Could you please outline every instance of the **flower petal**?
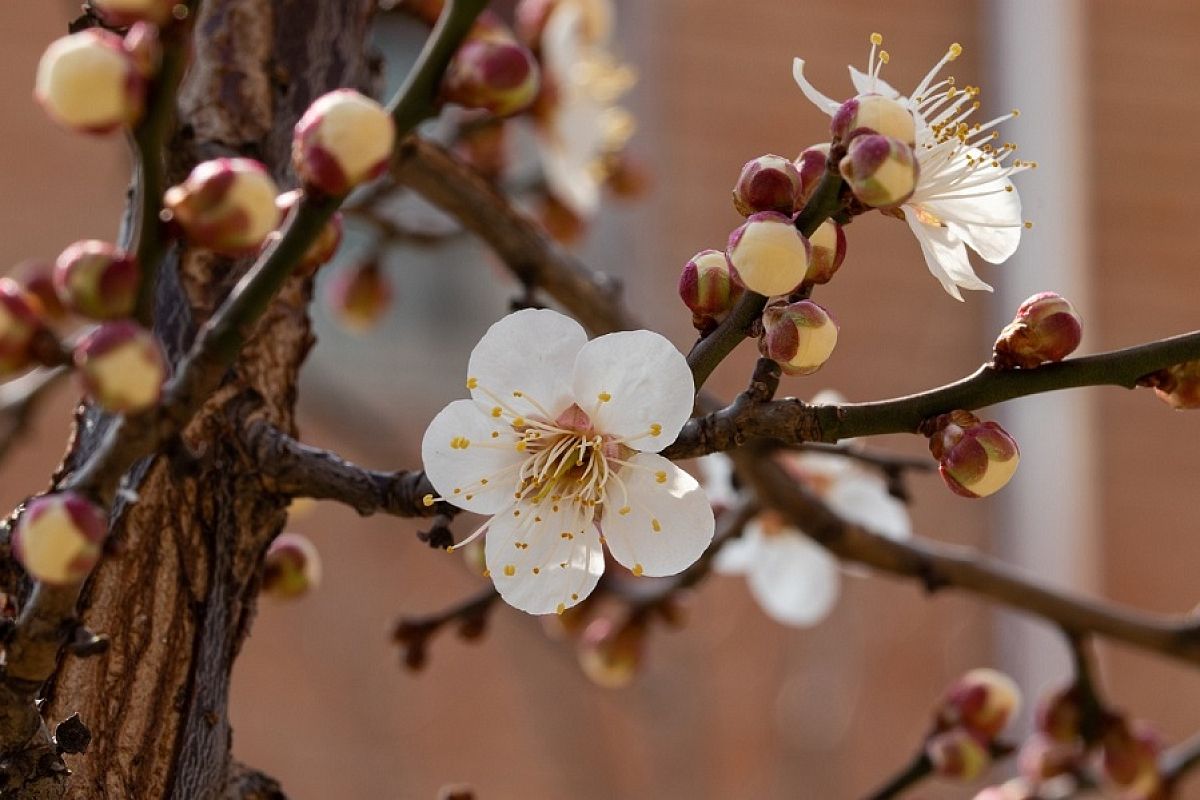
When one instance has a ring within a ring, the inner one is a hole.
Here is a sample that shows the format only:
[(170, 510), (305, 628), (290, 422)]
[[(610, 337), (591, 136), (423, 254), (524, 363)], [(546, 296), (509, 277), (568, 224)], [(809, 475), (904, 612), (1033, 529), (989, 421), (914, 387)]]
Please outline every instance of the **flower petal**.
[(888, 493), (884, 482), (875, 475), (856, 470), (843, 477), (832, 485), (824, 498), (830, 508), (847, 521), (861, 525), (873, 532), (894, 540), (903, 540), (911, 537), (911, 522), (906, 505)]
[(735, 575), (748, 573), (761, 556), (762, 535), (761, 526), (747, 523), (740, 537), (727, 540), (722, 544), (713, 559), (712, 564), (714, 571), (721, 574)]
[(820, 92), (806, 79), (803, 73), (805, 63), (803, 59), (794, 58), (793, 65), (793, 77), (806, 98), (815, 105), (823, 112), (832, 117), (841, 104), (831, 99)]
[(715, 508), (730, 509), (737, 503), (739, 493), (735, 487), (733, 480), (734, 474), (732, 460), (723, 453), (713, 453), (697, 459), (697, 465), (703, 478), (702, 485), (711, 505)]
[(964, 300), (958, 287), (991, 291), (991, 287), (976, 276), (970, 264), (964, 244), (949, 228), (921, 223), (915, 210), (909, 206), (904, 206), (905, 219), (921, 247), (928, 268), (950, 295), (960, 301)]
[(858, 94), (876, 94), (901, 101), (907, 105), (907, 99), (902, 96), (899, 91), (882, 79), (877, 77), (873, 79), (867, 74), (862, 72), (853, 66), (849, 66), (850, 78)]
[(573, 389), (576, 403), (590, 414), (596, 430), (628, 439), (626, 443), (635, 449), (656, 452), (672, 443), (691, 414), (694, 400), (694, 381), (686, 360), (670, 341), (657, 333), (642, 330), (612, 333), (590, 341), (580, 350), (574, 366)]
[(512, 503), (519, 471), (517, 467), (526, 457), (516, 450), (512, 430), (503, 420), (494, 418), (476, 401), (463, 399), (452, 402), (436, 415), (427, 428), (422, 441), (422, 459), (427, 476), (434, 487), (447, 501), (461, 508), (481, 514), (493, 514)]
[(592, 511), (573, 504), (557, 505), (523, 503), (495, 515), (485, 535), (485, 560), (492, 579), (502, 598), (513, 607), (531, 614), (555, 613), (576, 605), (592, 592), (604, 570), (604, 558), (599, 535), (591, 519)]
[(778, 533), (764, 537), (759, 557), (749, 571), (747, 578), (750, 590), (765, 612), (779, 623), (801, 627), (815, 625), (828, 615), (837, 600), (840, 586), (840, 577), (837, 562), (825, 549), (794, 529), (785, 529)]
[(694, 478), (668, 460), (650, 453), (637, 453), (609, 482), (600, 526), (610, 552), (617, 561), (638, 575), (663, 576), (676, 574), (696, 561), (711, 542), (715, 526), (714, 515), (706, 495)]
[(995, 181), (979, 186), (973, 196), (941, 201), (935, 197), (924, 204), (934, 215), (943, 220), (960, 239), (989, 263), (1001, 263), (1011, 256), (1018, 247), (1023, 227), (1020, 199), (1017, 190), (1007, 191), (1004, 187), (1012, 184), (1007, 178), (998, 177)]
[[(500, 405), (522, 415), (538, 414), (539, 410), (530, 400), (541, 406), (553, 417), (571, 405), (570, 382), (576, 357), (587, 341), (586, 332), (577, 322), (558, 312), (542, 309), (525, 309), (506, 316), (491, 326), (471, 353), (468, 366), (468, 385), (474, 398), (491, 406)], [(514, 397), (516, 391), (524, 396)]]

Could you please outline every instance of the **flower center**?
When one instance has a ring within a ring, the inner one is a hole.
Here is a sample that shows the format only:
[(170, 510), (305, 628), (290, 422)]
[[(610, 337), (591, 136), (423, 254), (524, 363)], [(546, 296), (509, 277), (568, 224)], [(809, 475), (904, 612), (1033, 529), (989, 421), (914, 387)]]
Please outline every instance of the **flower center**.
[(602, 503), (611, 470), (610, 459), (616, 457), (618, 446), (612, 439), (594, 431), (588, 414), (576, 405), (572, 405), (549, 426), (544, 426), (545, 420), (535, 420), (522, 426), (513, 423), (513, 429), (524, 444), (529, 457), (521, 466), (516, 493), (516, 499), (539, 503), (548, 499), (552, 502), (566, 501), (592, 507)]

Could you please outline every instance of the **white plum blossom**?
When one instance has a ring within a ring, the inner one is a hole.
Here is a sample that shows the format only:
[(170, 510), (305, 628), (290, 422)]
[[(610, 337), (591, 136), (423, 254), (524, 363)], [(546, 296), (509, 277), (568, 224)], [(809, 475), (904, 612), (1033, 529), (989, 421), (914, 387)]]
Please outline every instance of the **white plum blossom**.
[[(879, 78), (879, 70), (889, 59), (887, 52), (878, 49), (883, 37), (873, 33), (868, 72), (849, 67), (852, 84), (860, 95), (879, 94), (904, 104), (914, 116), (916, 131), (915, 151), (920, 168), (919, 181), (911, 198), (900, 207), (903, 216), (921, 246), (928, 268), (952, 297), (962, 301), (961, 289), (992, 290), (972, 269), (966, 250), (968, 246), (987, 262), (997, 264), (1006, 260), (1018, 247), (1022, 230), (1031, 224), (1022, 220), (1020, 197), (1008, 178), (1037, 164), (1012, 158), (1017, 147), (1011, 143), (993, 144), (999, 135), (993, 128), (1019, 114), (1016, 110), (985, 123), (970, 123), (966, 120), (978, 109), (978, 86), (957, 87), (953, 76), (938, 80), (943, 68), (962, 53), (961, 46), (954, 43), (907, 97)], [(803, 75), (804, 60), (794, 59), (793, 76), (806, 97), (825, 113), (833, 116), (841, 104), (820, 93)]]
[(492, 518), (457, 547), (484, 533), (486, 567), (501, 596), (512, 606), (533, 614), (560, 613), (582, 601), (595, 587), (605, 567), (603, 542), (615, 560), (639, 576), (664, 576), (681, 572), (699, 557), (713, 538), (714, 518), (710, 503), (695, 478), (656, 453), (674, 440), (692, 412), (695, 385), (684, 357), (665, 337), (647, 330), (613, 333), (589, 341), (581, 325), (555, 311), (525, 309), (492, 324), (470, 355), (467, 385), (472, 398), (452, 402), (431, 421), (421, 446), (427, 476), (444, 501)]
[(631, 114), (616, 103), (632, 86), (636, 78), (631, 68), (618, 62), (608, 50), (613, 14), (611, 0), (558, 0), (547, 18), (540, 41), (545, 80), (550, 84), (550, 101), (539, 106), (537, 130), (538, 150), (549, 192), (582, 220), (594, 216), (599, 207), (601, 186), (606, 174), (605, 158), (620, 151), (632, 135), (634, 123)]
[[(839, 594), (841, 578), (837, 559), (797, 528), (786, 525), (774, 511), (763, 512), (747, 524), (740, 538), (726, 542), (715, 556), (714, 569), (720, 573), (745, 576), (752, 595), (765, 612), (777, 622), (803, 628), (817, 624), (831, 612)], [(782, 456), (783, 466), (841, 517), (894, 540), (911, 537), (911, 525), (905, 504), (890, 495), (884, 480), (841, 455), (802, 451)], [(705, 489), (712, 495), (726, 498), (731, 486), (715, 488), (730, 475), (727, 457), (717, 454), (700, 460), (706, 476)]]

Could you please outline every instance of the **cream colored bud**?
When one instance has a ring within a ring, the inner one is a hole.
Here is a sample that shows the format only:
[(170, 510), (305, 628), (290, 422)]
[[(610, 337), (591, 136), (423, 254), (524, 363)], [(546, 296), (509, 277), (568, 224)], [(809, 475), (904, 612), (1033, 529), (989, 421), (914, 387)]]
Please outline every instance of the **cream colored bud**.
[(795, 228), (791, 218), (774, 212), (762, 212), (753, 215), (731, 235), (726, 253), (742, 284), (749, 290), (768, 296), (788, 294), (797, 288), (804, 278), (809, 267), (811, 252), (809, 241)]

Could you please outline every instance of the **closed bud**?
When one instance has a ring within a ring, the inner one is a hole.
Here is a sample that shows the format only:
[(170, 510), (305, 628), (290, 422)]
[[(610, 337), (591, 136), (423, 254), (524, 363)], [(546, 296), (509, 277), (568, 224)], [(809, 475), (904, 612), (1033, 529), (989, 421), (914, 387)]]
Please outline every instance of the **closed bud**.
[(911, 147), (898, 139), (879, 135), (864, 135), (856, 138), (850, 143), (847, 155), (841, 161), (838, 168), (857, 199), (865, 205), (877, 208), (887, 208), (900, 205), (910, 197), (915, 189), (919, 174), (919, 165)]
[(38, 64), (34, 96), (53, 119), (65, 127), (87, 133), (101, 134), (134, 124), (140, 117), (144, 109), (146, 84), (134, 58), (126, 49), (121, 38), (115, 34), (98, 28), (91, 28), (56, 40), (47, 49)]
[(81, 375), (85, 389), (94, 401), (108, 411), (115, 413), (135, 413), (146, 410), (158, 402), (167, 373), (166, 360), (156, 339), (150, 332), (129, 321), (108, 322), (96, 329), (77, 345), (74, 354), (75, 364)]
[(1014, 439), (994, 421), (983, 422), (969, 412), (959, 410), (935, 418), (930, 425), (930, 451), (939, 463), (939, 471), (948, 487), (957, 494), (971, 498), (989, 496), (1003, 487), (1015, 473), (1019, 462), (1019, 449)]
[(825, 284), (830, 280), (842, 264), (846, 254), (847, 244), (843, 227), (832, 220), (825, 220), (810, 237), (811, 253), (809, 268), (804, 281), (816, 284)]
[(1147, 800), (1160, 797), (1163, 786), (1163, 780), (1159, 770), (1159, 756), (1164, 748), (1163, 742), (1156, 732), (1145, 723), (1140, 721), (1127, 722), (1124, 718), (1115, 718), (1110, 721), (1101, 737), (1102, 768), (1106, 778), (1122, 790), (1122, 797), (1131, 800)]
[(159, 28), (152, 24), (143, 22), (138, 22), (133, 25), (126, 34), (123, 40), (124, 47), (133, 60), (140, 74), (147, 79), (151, 79), (158, 70), (162, 57), (162, 46)]
[(795, 213), (800, 202), (803, 188), (799, 171), (794, 163), (778, 155), (762, 155), (744, 164), (732, 193), (734, 206), (740, 214), (747, 217), (758, 212), (773, 211), (789, 216)]
[(161, 26), (171, 19), (173, 8), (178, 4), (178, 0), (90, 0), (91, 7), (106, 24), (115, 27), (126, 27), (139, 22), (145, 22)]
[(877, 94), (862, 94), (843, 103), (835, 113), (831, 122), (831, 132), (834, 139), (845, 144), (862, 135), (880, 135), (892, 138), (913, 147), (916, 141), (916, 127), (913, 114), (907, 107), (896, 100)]
[(809, 267), (811, 252), (809, 241), (796, 229), (789, 217), (775, 212), (761, 212), (753, 215), (731, 234), (727, 250), (729, 260), (742, 284), (750, 290), (767, 296), (788, 294), (797, 288), (804, 278)]
[(802, 189), (797, 208), (802, 207), (810, 198), (819, 184), (827, 170), (827, 164), (831, 147), (829, 143), (821, 143), (809, 147), (802, 151), (794, 162), (801, 180)]
[(1081, 767), (1084, 754), (1081, 742), (1077, 741), (1067, 742), (1057, 741), (1042, 733), (1036, 733), (1023, 743), (1018, 756), (1018, 764), (1021, 774), (1032, 783), (1036, 784), (1062, 775), (1071, 774)]
[(169, 188), (164, 197), (164, 204), (192, 244), (224, 255), (236, 257), (255, 253), (279, 223), (280, 214), (275, 202), (279, 189), (261, 162), (245, 158), (218, 158), (198, 164), (182, 184)]
[(540, 89), (540, 72), (532, 53), (524, 46), (511, 39), (497, 38), (473, 38), (467, 40), (453, 57), (444, 77), (442, 91), (444, 100), (470, 108), (483, 109), (497, 116), (508, 116), (528, 108), (535, 100)]
[(1043, 697), (1035, 712), (1035, 726), (1037, 731), (1054, 741), (1062, 743), (1075, 742), (1081, 738), (1083, 711), (1078, 689), (1073, 685)]
[(395, 142), (395, 125), (390, 115), (379, 103), (351, 89), (338, 89), (323, 95), (311, 104), (295, 127), (292, 156), (294, 169), (304, 185), (333, 196), (342, 196), (360, 184), (376, 177), (386, 170)]
[(643, 624), (636, 622), (625, 622), (618, 624), (607, 618), (598, 618), (588, 624), (582, 635), (577, 652), (579, 663), (586, 676), (599, 686), (612, 689), (625, 687), (631, 684), (641, 667), (645, 630)]
[(993, 740), (1019, 708), (1021, 699), (1019, 688), (1007, 675), (989, 668), (978, 668), (968, 672), (956, 681), (947, 691), (937, 715), (938, 726), (942, 728), (962, 727), (972, 731), (985, 741)]
[(838, 335), (838, 326), (826, 310), (812, 300), (803, 300), (789, 304), (773, 304), (764, 310), (762, 318), (764, 331), (759, 340), (759, 350), (762, 355), (779, 363), (784, 373), (791, 375), (806, 375), (817, 371), (828, 359), (836, 346)]
[(1076, 349), (1082, 339), (1082, 325), (1080, 317), (1069, 302), (1054, 292), (1042, 292), (1029, 298), (1020, 305), (1013, 321), (1003, 329), (994, 346), (995, 363), (998, 368), (1033, 368), (1043, 363), (1060, 361)]
[(63, 305), (80, 315), (96, 320), (118, 319), (129, 316), (134, 308), (140, 277), (139, 267), (134, 256), (119, 249), (113, 244), (96, 240), (84, 240), (73, 244), (64, 250), (57, 259), (53, 277), (55, 289)]
[(0, 377), (12, 374), (29, 366), (33, 359), (32, 346), (37, 335), (43, 328), (43, 324), (29, 297), (17, 283), (9, 278), (0, 278)]
[(1176, 410), (1188, 410), (1200, 408), (1200, 359), (1175, 365), (1152, 374), (1143, 379), (1141, 383), (1152, 386), (1160, 399)]
[(23, 262), (16, 267), (13, 272), (16, 282), (24, 289), (27, 299), (36, 306), (34, 310), (36, 314), (47, 320), (60, 321), (66, 318), (68, 311), (59, 298), (54, 283), (54, 265), (48, 262), (34, 259)]
[(709, 331), (723, 320), (743, 293), (744, 289), (734, 276), (726, 254), (715, 250), (704, 250), (697, 254), (686, 264), (680, 277), (678, 286), (681, 299), (693, 314), (693, 324), (699, 331)]
[(651, 175), (645, 164), (625, 151), (610, 153), (604, 158), (605, 185), (617, 198), (625, 200), (636, 199), (645, 195), (652, 184)]
[(271, 543), (266, 553), (261, 591), (266, 595), (285, 600), (298, 598), (319, 586), (321, 575), (321, 565), (318, 551), (308, 538), (300, 534), (284, 532), (278, 535)]
[(341, 326), (352, 332), (363, 333), (375, 326), (390, 307), (392, 299), (392, 288), (376, 261), (369, 261), (363, 264), (351, 266), (341, 270), (334, 276), (328, 289), (330, 306), (335, 318)]
[[(297, 270), (310, 275), (319, 267), (333, 258), (341, 244), (343, 236), (343, 218), (341, 212), (336, 212), (325, 224), (317, 238), (309, 247), (299, 265)], [(275, 202), (281, 219), (286, 218), (304, 195), (302, 190), (292, 190), (279, 195)]]
[(953, 728), (931, 736), (925, 744), (925, 752), (930, 761), (934, 773), (942, 777), (964, 781), (969, 781), (978, 777), (992, 763), (988, 747), (970, 732), (962, 728)]
[(107, 518), (101, 509), (80, 495), (72, 492), (62, 492), (38, 497), (30, 502), (20, 517), (12, 538), (12, 552), (31, 577), (49, 584), (66, 585), (78, 583), (85, 579), (100, 557), (107, 530)]

